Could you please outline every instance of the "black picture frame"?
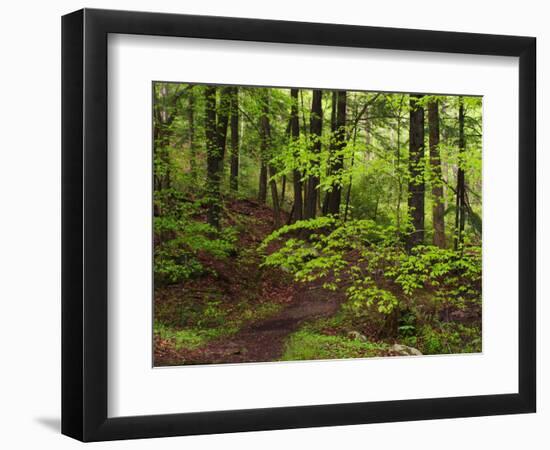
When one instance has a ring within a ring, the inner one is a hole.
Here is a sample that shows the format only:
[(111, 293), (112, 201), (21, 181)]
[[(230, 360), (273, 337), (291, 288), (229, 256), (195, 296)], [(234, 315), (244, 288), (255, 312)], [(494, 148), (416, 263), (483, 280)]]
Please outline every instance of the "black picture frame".
[[(85, 9), (62, 17), (62, 433), (83, 441), (92, 441), (342, 425), (536, 412), (536, 183), (536, 38), (478, 34), (233, 18)], [(507, 394), (288, 407), (108, 418), (107, 335), (107, 193), (107, 37), (109, 33), (185, 37), (282, 43), (507, 56), (519, 57), (519, 293), (519, 392)]]

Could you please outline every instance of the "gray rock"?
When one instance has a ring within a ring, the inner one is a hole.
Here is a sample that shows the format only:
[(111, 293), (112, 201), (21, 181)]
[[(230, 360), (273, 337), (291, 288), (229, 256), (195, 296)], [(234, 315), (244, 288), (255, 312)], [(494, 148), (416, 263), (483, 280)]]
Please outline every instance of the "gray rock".
[(390, 349), (390, 354), (394, 355), (395, 356), (421, 356), (422, 354), (418, 349), (404, 345), (400, 344), (394, 344)]
[(362, 342), (367, 342), (368, 340), (366, 336), (357, 331), (350, 331), (347, 336), (350, 339)]

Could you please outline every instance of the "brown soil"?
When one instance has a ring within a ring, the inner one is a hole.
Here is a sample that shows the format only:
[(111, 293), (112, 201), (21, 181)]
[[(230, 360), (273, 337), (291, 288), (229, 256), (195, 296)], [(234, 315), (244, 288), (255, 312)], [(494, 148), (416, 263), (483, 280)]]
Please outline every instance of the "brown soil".
[(338, 310), (342, 300), (337, 294), (329, 293), (318, 288), (311, 288), (300, 292), (292, 303), (271, 317), (253, 323), (240, 330), (237, 334), (211, 342), (205, 346), (194, 350), (182, 349), (178, 351), (172, 350), (167, 353), (162, 365), (218, 364), (225, 363), (260, 362), (276, 361), (280, 359), (284, 350), (284, 343), (289, 334), (297, 330), (304, 321), (333, 316)]
[[(251, 322), (233, 335), (217, 339), (195, 349), (183, 348), (177, 349), (172, 341), (155, 336), (154, 349), (155, 366), (163, 366), (275, 361), (280, 359), (284, 351), (285, 339), (306, 321), (334, 315), (343, 301), (343, 293), (325, 291), (319, 284), (296, 285), (289, 275), (277, 269), (261, 270), (258, 258), (252, 258), (246, 262), (230, 260), (217, 260), (206, 255), (199, 255), (202, 264), (212, 270), (211, 274), (176, 285), (160, 287), (155, 291), (155, 319), (178, 328), (176, 312), (184, 297), (197, 296), (197, 302), (206, 296), (216, 294), (221, 306), (230, 316), (234, 314), (235, 300), (243, 296), (243, 292), (248, 292), (255, 298), (254, 302), (260, 305), (268, 303), (281, 306), (280, 310), (272, 316)], [(225, 209), (225, 219), (229, 225), (234, 225), (239, 217), (252, 217), (255, 225), (238, 235), (238, 248), (242, 250), (256, 247), (273, 229), (273, 210), (252, 200), (232, 200), (227, 203)], [(284, 223), (289, 219), (284, 212), (281, 217)]]

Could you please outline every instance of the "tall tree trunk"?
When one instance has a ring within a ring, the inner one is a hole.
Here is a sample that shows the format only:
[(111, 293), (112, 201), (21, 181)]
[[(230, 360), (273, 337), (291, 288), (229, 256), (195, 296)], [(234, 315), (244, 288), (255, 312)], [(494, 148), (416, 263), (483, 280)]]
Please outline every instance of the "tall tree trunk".
[[(262, 98), (262, 114), (260, 118), (261, 144), (261, 153), (263, 158), (268, 162), (271, 157), (271, 130), (269, 118), (269, 95), (267, 90)], [(280, 207), (276, 182), (274, 178), (276, 171), (273, 165), (269, 161), (267, 166), (269, 173), (269, 184), (272, 200), (274, 216), (274, 224), (277, 229), (280, 225)], [(265, 192), (263, 196), (267, 196)], [(266, 174), (266, 180), (267, 178), (267, 172)]]
[[(302, 180), (301, 182), (302, 175), (299, 169), (293, 169), (293, 182), (294, 198), (293, 217), (295, 221), (302, 220), (303, 216), (302, 185)], [(291, 107), (290, 130), (291, 139), (292, 145), (297, 145), (300, 131), (299, 129), (298, 106), (298, 89), (291, 89)], [(295, 149), (295, 156), (297, 156)]]
[(280, 211), (280, 206), (276, 182), (274, 178), (276, 175), (276, 171), (273, 165), (269, 164), (268, 169), (269, 167), (269, 172), (270, 180), (269, 182), (272, 199), (273, 206), (274, 224), (275, 228), (279, 228), (281, 224)]
[(284, 208), (284, 204), (286, 191), (286, 175), (283, 175), (282, 178), (281, 199), (280, 197), (280, 208), (282, 209)]
[(205, 128), (207, 151), (207, 202), (208, 206), (207, 215), (207, 222), (218, 230), (220, 226), (221, 202), (220, 183), (223, 170), (223, 161), (224, 157), (230, 106), (229, 93), (229, 88), (222, 88), (220, 95), (220, 100), (218, 108), (216, 108), (216, 101), (217, 87), (208, 85), (205, 89), (205, 111), (206, 115)]
[(321, 150), (322, 118), (322, 90), (313, 90), (310, 123), (310, 136), (312, 143), (311, 151), (314, 155), (313, 162), (313, 169), (314, 173), (310, 174), (307, 179), (307, 187), (304, 212), (304, 219), (316, 218), (318, 188), (319, 184), (319, 177), (317, 173), (319, 162), (317, 158)]
[(339, 178), (332, 183), (332, 188), (327, 199), (327, 204), (326, 213), (337, 217), (340, 212), (342, 185), (341, 177), (344, 164), (344, 156), (342, 152), (346, 144), (346, 121), (347, 91), (336, 91), (336, 104), (332, 106), (336, 108), (335, 115), (335, 119), (333, 137), (331, 144), (330, 169), (331, 175)]
[(423, 96), (411, 95), (410, 100), (409, 152), (409, 165), (408, 208), (413, 229), (407, 240), (407, 247), (409, 250), (418, 245), (423, 244), (424, 240), (424, 198), (425, 192), (424, 169), (424, 108), (417, 103)]
[[(333, 161), (334, 155), (334, 143), (336, 139), (336, 132), (337, 128), (336, 121), (336, 115), (338, 99), (338, 91), (334, 90), (336, 91), (332, 91), (331, 102), (331, 113), (330, 122), (331, 140), (329, 148), (329, 160), (327, 166), (327, 176), (331, 176), (332, 172)], [(323, 202), (322, 209), (322, 215), (328, 215), (328, 208), (330, 200), (331, 192), (330, 190), (326, 190)]]
[[(357, 137), (358, 128), (356, 125), (353, 130), (353, 137), (352, 139), (353, 149), (350, 166), (350, 174), (348, 187), (346, 196), (346, 200), (344, 214), (344, 222), (347, 222), (350, 203), (352, 186), (353, 182), (353, 171), (355, 160), (355, 152)], [(365, 110), (365, 131), (366, 135), (365, 136), (367, 146), (368, 148), (370, 136), (370, 123), (368, 107)], [(356, 116), (358, 112), (357, 109), (357, 102), (355, 102), (354, 115)]]
[(238, 88), (234, 87), (231, 91), (231, 99), (230, 112), (231, 118), (230, 122), (231, 138), (231, 147), (230, 170), (230, 189), (234, 192), (238, 191), (239, 158), (239, 117)]
[(258, 200), (261, 204), (265, 204), (267, 199), (267, 180), (268, 176), (267, 169), (267, 165), (265, 161), (261, 161), (259, 179)]
[(456, 204), (455, 219), (455, 230), (454, 247), (456, 251), (461, 244), (462, 244), (465, 225), (466, 207), (465, 191), (466, 187), (465, 185), (464, 158), (466, 144), (465, 142), (464, 127), (465, 115), (463, 98), (459, 96), (459, 113), (458, 117), (459, 127), (459, 154), (457, 172)]
[(190, 156), (190, 173), (192, 182), (196, 182), (197, 176), (197, 163), (196, 158), (195, 135), (194, 113), (195, 105), (195, 98), (193, 86), (189, 84), (188, 105), (188, 112), (187, 110), (188, 117), (189, 131), (188, 140)]
[(430, 162), (432, 177), (432, 195), (433, 199), (432, 216), (434, 231), (433, 240), (433, 244), (438, 247), (442, 248), (446, 248), (446, 241), (444, 219), (443, 184), (440, 153), (439, 146), (440, 139), (439, 114), (439, 102), (435, 100), (429, 103), (428, 108), (429, 132), (429, 142)]
[(399, 234), (401, 231), (401, 207), (403, 188), (403, 182), (401, 172), (401, 108), (400, 104), (400, 109), (397, 117), (396, 136), (396, 150), (397, 186), (397, 195), (396, 216), (397, 230)]

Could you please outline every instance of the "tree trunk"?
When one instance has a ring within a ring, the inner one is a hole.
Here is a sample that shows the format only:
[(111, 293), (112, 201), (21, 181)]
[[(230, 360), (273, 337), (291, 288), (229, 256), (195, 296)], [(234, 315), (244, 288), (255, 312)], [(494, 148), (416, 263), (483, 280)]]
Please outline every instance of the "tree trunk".
[(459, 154), (457, 172), (456, 204), (455, 219), (455, 230), (454, 247), (456, 251), (463, 242), (463, 236), (465, 225), (466, 206), (465, 199), (465, 183), (464, 160), (465, 147), (466, 147), (464, 131), (464, 124), (465, 118), (463, 97), (459, 97), (459, 114), (458, 118), (459, 124)]
[[(260, 118), (261, 144), (261, 153), (263, 158), (267, 161), (269, 161), (271, 157), (271, 131), (269, 117), (269, 100), (268, 93), (266, 90), (262, 103), (262, 114)], [(274, 177), (276, 175), (276, 171), (274, 167), (271, 163), (267, 163), (267, 167), (269, 171), (269, 184), (272, 200), (274, 216), (274, 224), (277, 229), (280, 225), (280, 208), (277, 187)], [(267, 170), (264, 178), (267, 180)], [(264, 203), (266, 194), (264, 190)]]
[[(353, 132), (353, 140), (352, 138), (353, 150), (350, 166), (350, 174), (348, 187), (346, 196), (346, 200), (344, 214), (344, 222), (347, 222), (350, 203), (352, 186), (353, 182), (353, 171), (355, 160), (355, 152), (357, 137), (358, 128), (359, 127), (355, 126)], [(365, 136), (367, 144), (368, 145), (370, 130), (370, 122), (369, 118), (368, 105), (365, 111), (365, 118), (366, 122), (365, 127), (366, 136)], [(355, 101), (355, 107), (354, 114), (357, 115), (357, 104)]]
[(318, 188), (319, 182), (319, 175), (316, 173), (319, 165), (318, 156), (321, 150), (322, 118), (322, 90), (313, 90), (310, 123), (310, 136), (312, 143), (311, 151), (314, 155), (312, 164), (314, 173), (309, 173), (307, 180), (307, 187), (304, 212), (304, 219), (316, 218)]
[(429, 131), (429, 141), (430, 163), (432, 175), (432, 195), (433, 199), (432, 216), (434, 231), (433, 240), (433, 244), (438, 247), (442, 248), (446, 248), (446, 241), (444, 219), (443, 184), (439, 144), (440, 139), (439, 120), (439, 102), (436, 100), (429, 103), (428, 109)]
[[(302, 178), (300, 170), (294, 168), (293, 173), (293, 180), (294, 200), (293, 217), (295, 221), (302, 220), (303, 216), (302, 185), (301, 177)], [(299, 138), (299, 134), (298, 101), (298, 89), (291, 89), (291, 98), (292, 102), (291, 107), (290, 132), (292, 145), (297, 145)], [(297, 152), (295, 151), (295, 157)]]
[(280, 205), (279, 201), (276, 181), (273, 177), (276, 175), (276, 171), (273, 165), (269, 164), (269, 173), (270, 179), (269, 183), (272, 197), (273, 208), (274, 220), (274, 224), (275, 228), (279, 228), (281, 224), (280, 215)]
[(189, 131), (188, 140), (190, 156), (190, 173), (192, 182), (196, 182), (197, 176), (197, 163), (196, 158), (195, 135), (194, 115), (195, 103), (195, 99), (193, 86), (189, 85), (188, 108), (188, 115)]
[(231, 137), (231, 147), (230, 170), (230, 189), (234, 192), (238, 191), (239, 158), (239, 119), (238, 88), (234, 87), (231, 91), (231, 100), (230, 111), (231, 119), (230, 123)]
[(408, 202), (408, 208), (412, 226), (412, 230), (407, 239), (407, 247), (409, 250), (418, 245), (423, 244), (424, 240), (424, 196), (425, 192), (424, 171), (424, 109), (418, 104), (418, 100), (423, 96), (411, 95), (410, 100), (409, 153), (409, 169)]
[(265, 204), (267, 199), (267, 180), (268, 176), (267, 171), (267, 164), (263, 161), (261, 161), (259, 179), (258, 200), (261, 204)]
[[(329, 160), (327, 166), (327, 176), (330, 176), (332, 173), (332, 169), (334, 154), (334, 143), (336, 139), (336, 132), (337, 128), (336, 121), (336, 115), (338, 99), (338, 91), (334, 90), (336, 91), (332, 91), (331, 106), (330, 128), (331, 132), (331, 140), (329, 150)], [(331, 194), (331, 190), (327, 190), (325, 193), (321, 212), (323, 216), (328, 214), (328, 208)]]
[(223, 170), (223, 162), (225, 150), (229, 113), (229, 88), (221, 88), (219, 107), (216, 109), (216, 101), (217, 87), (208, 85), (205, 89), (205, 111), (206, 115), (205, 128), (207, 151), (207, 202), (208, 206), (207, 215), (207, 222), (218, 230), (220, 226), (221, 204), (220, 181)]
[(332, 107), (336, 109), (335, 114), (335, 120), (333, 134), (333, 141), (331, 142), (330, 171), (331, 175), (339, 177), (332, 183), (332, 188), (328, 195), (326, 213), (337, 217), (340, 212), (342, 185), (341, 177), (344, 164), (344, 156), (342, 152), (346, 144), (346, 117), (347, 95), (346, 91), (335, 91), (336, 104)]
[(280, 202), (280, 208), (282, 209), (284, 208), (284, 204), (286, 191), (286, 175), (283, 175), (282, 178), (282, 186)]

